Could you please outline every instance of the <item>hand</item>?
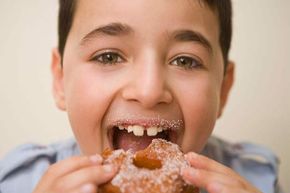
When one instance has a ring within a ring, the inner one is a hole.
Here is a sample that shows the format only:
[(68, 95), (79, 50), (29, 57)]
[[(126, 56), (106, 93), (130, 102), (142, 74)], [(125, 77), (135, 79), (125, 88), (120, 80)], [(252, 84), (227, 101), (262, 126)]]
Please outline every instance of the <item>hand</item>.
[(98, 155), (88, 157), (84, 156), (78, 156), (67, 159), (59, 162), (50, 166), (46, 172), (41, 179), (33, 193), (93, 193), (97, 193), (97, 186), (104, 183), (108, 181), (116, 174), (117, 170), (116, 166), (110, 165), (102, 165), (102, 156)]
[(254, 187), (248, 182), (243, 178), (235, 172), (229, 168), (219, 163), (204, 156), (191, 152), (185, 156), (189, 163), (190, 163), (191, 167), (186, 169), (182, 171), (182, 175), (185, 181), (188, 183), (204, 189), (210, 193), (262, 193)]

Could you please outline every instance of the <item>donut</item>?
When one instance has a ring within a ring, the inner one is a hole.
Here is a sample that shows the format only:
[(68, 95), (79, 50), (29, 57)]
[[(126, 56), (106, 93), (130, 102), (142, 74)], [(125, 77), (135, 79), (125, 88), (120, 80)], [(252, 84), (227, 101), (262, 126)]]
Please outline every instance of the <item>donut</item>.
[(102, 155), (104, 159), (104, 164), (114, 164), (119, 167), (119, 171), (113, 179), (109, 182), (100, 186), (97, 193), (197, 193), (199, 192), (198, 188), (189, 185), (181, 178), (180, 172), (183, 168), (188, 167), (189, 163), (185, 159), (183, 154), (178, 145), (162, 139), (153, 139), (150, 145), (146, 149), (138, 151), (134, 154), (131, 150), (125, 151), (120, 149), (112, 151), (110, 150), (105, 150)]

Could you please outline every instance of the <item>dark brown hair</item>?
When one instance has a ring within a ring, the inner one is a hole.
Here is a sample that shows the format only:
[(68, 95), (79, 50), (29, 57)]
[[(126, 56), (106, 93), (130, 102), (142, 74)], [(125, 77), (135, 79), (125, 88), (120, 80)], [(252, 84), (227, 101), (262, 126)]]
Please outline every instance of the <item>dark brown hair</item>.
[[(225, 65), (227, 64), (228, 60), (228, 54), (230, 49), (232, 34), (232, 9), (231, 0), (200, 0), (201, 4), (203, 2), (207, 4), (217, 15), (219, 20), (219, 26), (220, 32), (219, 39)], [(63, 57), (65, 47), (67, 38), (73, 22), (74, 13), (76, 8), (76, 4), (77, 0), (59, 0), (60, 8), (59, 7), (58, 30), (58, 47), (61, 57)]]

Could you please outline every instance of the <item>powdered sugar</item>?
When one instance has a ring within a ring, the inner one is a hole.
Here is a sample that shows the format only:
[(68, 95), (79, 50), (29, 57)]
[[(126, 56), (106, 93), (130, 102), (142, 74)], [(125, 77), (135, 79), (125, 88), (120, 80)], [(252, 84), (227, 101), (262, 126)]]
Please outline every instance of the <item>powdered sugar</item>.
[(127, 116), (131, 118), (125, 118), (114, 120), (115, 119), (111, 119), (107, 121), (111, 123), (111, 128), (112, 126), (116, 126), (123, 125), (121, 126), (135, 125), (139, 125), (144, 127), (145, 128), (156, 126), (157, 127), (161, 127), (172, 130), (179, 130), (183, 128), (184, 126), (184, 124), (182, 120), (179, 120), (165, 119), (158, 116), (154, 118), (138, 116), (130, 115)]
[(172, 143), (165, 140), (159, 139), (154, 139), (150, 145), (148, 146), (149, 154), (152, 154), (162, 161), (162, 166), (160, 169), (156, 169), (152, 170), (144, 168), (138, 168), (133, 164), (134, 154), (130, 151), (124, 152), (126, 151), (120, 150), (114, 151), (104, 162), (111, 163), (116, 163), (120, 164), (120, 169), (119, 173), (115, 176), (111, 182), (115, 186), (120, 188), (121, 193), (127, 193), (131, 192), (140, 193), (153, 193), (157, 192), (162, 193), (177, 193), (181, 192), (183, 187), (184, 187), (185, 183), (181, 177), (180, 174), (181, 169), (187, 167), (188, 164), (178, 146), (178, 145)]

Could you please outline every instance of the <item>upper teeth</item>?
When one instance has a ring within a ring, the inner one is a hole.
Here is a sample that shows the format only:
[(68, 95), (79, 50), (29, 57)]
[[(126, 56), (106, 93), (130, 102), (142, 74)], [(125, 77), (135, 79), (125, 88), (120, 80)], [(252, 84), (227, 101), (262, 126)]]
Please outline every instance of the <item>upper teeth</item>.
[(147, 129), (147, 135), (150, 136), (156, 136), (158, 132), (158, 128), (156, 127), (151, 127)]
[(136, 125), (132, 125), (134, 126), (123, 127), (125, 126), (118, 126), (119, 129), (122, 130), (126, 129), (128, 133), (133, 132), (134, 135), (137, 136), (143, 136), (144, 134), (144, 130), (148, 131), (147, 132), (147, 135), (150, 136), (156, 136), (158, 133), (163, 131), (167, 129), (165, 128), (155, 126), (149, 127), (146, 129), (142, 126)]

